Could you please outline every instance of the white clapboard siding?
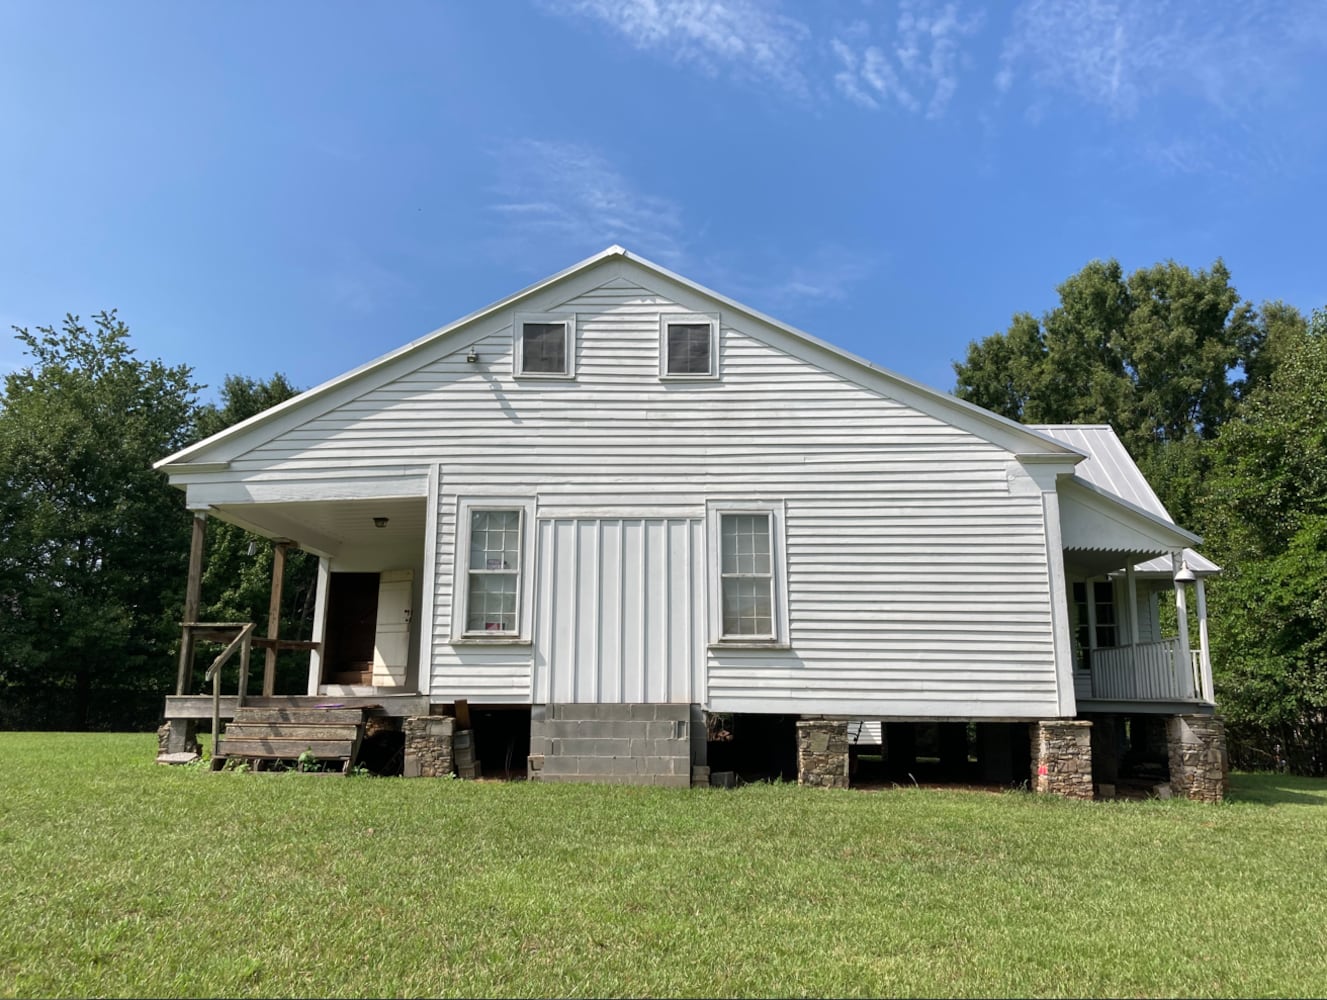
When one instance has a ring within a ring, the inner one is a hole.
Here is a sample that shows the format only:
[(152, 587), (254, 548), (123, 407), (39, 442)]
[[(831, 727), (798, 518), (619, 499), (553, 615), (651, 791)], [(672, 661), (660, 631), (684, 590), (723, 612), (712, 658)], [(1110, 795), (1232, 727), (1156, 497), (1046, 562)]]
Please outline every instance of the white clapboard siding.
[[(461, 497), (504, 495), (537, 498), (537, 525), (616, 517), (624, 532), (631, 519), (694, 523), (710, 499), (780, 501), (785, 507), (790, 644), (787, 650), (704, 650), (703, 689), (687, 695), (715, 710), (1019, 716), (1057, 714), (1045, 539), (1040, 495), (1010, 495), (1008, 450), (794, 354), (793, 342), (750, 320), (721, 315), (719, 380), (686, 382), (659, 380), (659, 314), (697, 309), (618, 279), (567, 302), (541, 301), (539, 310), (576, 313), (576, 378), (562, 381), (513, 377), (511, 315), (490, 317), (476, 334), (449, 342), (447, 356), (422, 358), (420, 366), (234, 458), (226, 475), (298, 482), (341, 476), (390, 477), (437, 465), (439, 497), (430, 693), (436, 701), (531, 702), (536, 643), (493, 648), (451, 642), (457, 504)], [(582, 677), (600, 677), (599, 699), (611, 696), (603, 676), (577, 667), (575, 697), (583, 697)], [(612, 633), (611, 615), (598, 626)]]
[(535, 600), (534, 699), (542, 703), (691, 703), (703, 700), (703, 641), (704, 605), (703, 522), (699, 519), (669, 518), (541, 519), (537, 528), (540, 581)]

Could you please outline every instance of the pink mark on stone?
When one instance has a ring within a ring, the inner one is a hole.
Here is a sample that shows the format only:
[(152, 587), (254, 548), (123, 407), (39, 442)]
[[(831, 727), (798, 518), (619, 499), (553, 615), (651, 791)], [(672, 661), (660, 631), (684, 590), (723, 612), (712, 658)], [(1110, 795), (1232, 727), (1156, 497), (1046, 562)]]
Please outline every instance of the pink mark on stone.
[(1038, 767), (1038, 776), (1044, 776), (1048, 774), (1048, 766), (1043, 764)]

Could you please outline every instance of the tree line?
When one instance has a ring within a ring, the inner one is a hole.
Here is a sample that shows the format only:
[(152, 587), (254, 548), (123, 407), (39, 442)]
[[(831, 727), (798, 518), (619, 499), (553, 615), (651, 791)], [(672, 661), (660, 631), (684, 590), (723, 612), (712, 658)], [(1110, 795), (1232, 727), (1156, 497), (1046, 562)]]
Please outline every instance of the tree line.
[[(228, 375), (216, 403), (200, 404), (191, 369), (137, 357), (126, 325), (113, 311), (97, 314), (89, 327), (70, 314), (60, 326), (15, 329), (28, 363), (5, 376), (0, 402), (0, 729), (142, 729), (156, 726), (166, 693), (172, 693), (191, 533), (183, 495), (151, 467), (155, 461), (297, 393), (281, 373), (264, 380)], [(252, 535), (210, 518), (201, 618), (216, 621), (266, 621), (273, 550), (264, 542), (249, 550)], [(316, 560), (294, 552), (287, 563), (282, 635), (308, 637)], [(278, 665), (291, 672), (304, 669), (292, 663)]]
[[(1169, 262), (1125, 274), (1116, 260), (1093, 261), (1058, 287), (1058, 305), (1039, 317), (1019, 312), (1006, 329), (972, 342), (956, 369), (956, 395), (1020, 422), (1106, 422), (1114, 428), (1178, 523), (1205, 535), (1204, 552), (1225, 568), (1210, 589), (1210, 629), (1218, 697), (1236, 765), (1259, 767), (1284, 763), (1302, 773), (1324, 774), (1327, 745), (1327, 310), (1306, 317), (1287, 303), (1241, 301), (1221, 260), (1204, 271)], [(137, 357), (126, 325), (113, 311), (97, 314), (90, 327), (71, 314), (58, 326), (15, 329), (28, 361), (5, 377), (0, 398), (0, 728), (139, 729), (155, 724), (174, 679), (190, 527), (182, 495), (152, 468), (154, 461), (297, 394), (286, 377), (226, 376), (216, 403), (201, 404), (191, 368)], [(273, 551), (239, 529), (210, 518), (202, 619), (265, 622)], [(287, 563), (281, 634), (309, 637), (316, 560), (293, 551)], [(297, 678), (304, 667), (293, 659), (278, 666)]]
[(1124, 274), (1117, 260), (1093, 261), (1058, 287), (1058, 304), (1043, 315), (1016, 314), (1007, 329), (971, 343), (963, 360), (954, 364), (957, 396), (1025, 423), (1091, 422), (1112, 425), (1176, 521), (1204, 536), (1203, 553), (1224, 567), (1210, 587), (1209, 622), (1218, 706), (1227, 723), (1233, 763), (1245, 767), (1283, 766), (1301, 773), (1322, 775), (1327, 764), (1327, 309), (1306, 316), (1279, 300), (1256, 306), (1240, 299), (1222, 262), (1194, 271), (1172, 261)]

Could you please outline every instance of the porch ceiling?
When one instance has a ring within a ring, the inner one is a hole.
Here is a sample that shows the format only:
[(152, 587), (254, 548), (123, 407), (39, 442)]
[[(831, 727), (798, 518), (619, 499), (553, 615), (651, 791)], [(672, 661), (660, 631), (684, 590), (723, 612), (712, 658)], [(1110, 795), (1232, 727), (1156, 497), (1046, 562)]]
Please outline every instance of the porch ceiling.
[(1128, 565), (1137, 563), (1141, 557), (1139, 553), (1123, 551), (1077, 550), (1065, 549), (1064, 556), (1066, 572), (1076, 576), (1089, 577), (1096, 577), (1124, 571)]
[[(327, 556), (336, 556), (347, 550), (374, 547), (396, 547), (404, 543), (419, 545), (424, 539), (427, 503), (425, 497), (387, 498), (223, 505), (210, 509), (212, 515), (267, 538), (292, 540), (308, 551)], [(376, 517), (387, 517), (387, 524), (380, 528), (373, 523)]]

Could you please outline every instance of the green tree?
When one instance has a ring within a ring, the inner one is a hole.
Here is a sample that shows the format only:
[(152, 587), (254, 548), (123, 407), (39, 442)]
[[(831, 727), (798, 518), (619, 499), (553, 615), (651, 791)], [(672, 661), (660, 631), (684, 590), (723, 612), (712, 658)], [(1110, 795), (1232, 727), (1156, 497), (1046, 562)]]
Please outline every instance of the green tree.
[(219, 404), (210, 403), (200, 407), (195, 418), (194, 437), (198, 441), (212, 436), (299, 394), (300, 390), (293, 386), (283, 373), (276, 372), (267, 381), (238, 375), (227, 375), (222, 382)]
[[(1192, 435), (1211, 439), (1233, 413), (1241, 391), (1240, 365), (1265, 347), (1270, 364), (1273, 340), (1251, 304), (1241, 303), (1219, 258), (1208, 271), (1195, 271), (1171, 261), (1124, 275), (1118, 261), (1093, 261), (1058, 287), (1059, 304), (1039, 320), (1026, 313), (1016, 314), (1008, 330), (971, 343), (964, 361), (955, 363), (958, 396), (1014, 419), (1029, 423), (1087, 422), (1111, 424), (1134, 456), (1139, 458), (1157, 444), (1183, 440)], [(1278, 302), (1270, 311), (1278, 334), (1292, 311)]]
[(128, 327), (112, 311), (97, 314), (90, 329), (70, 314), (60, 327), (15, 328), (30, 363), (5, 377), (0, 404), (0, 697), (11, 725), (87, 727), (110, 724), (110, 715), (155, 717), (174, 670), (170, 655), (183, 594), (177, 592), (187, 561), (187, 525), (182, 496), (151, 468), (154, 461), (184, 445), (191, 430), (197, 389), (190, 368), (139, 359), (130, 347)]
[(1224, 428), (1214, 448), (1210, 485), (1205, 501), (1213, 551), (1227, 571), (1213, 595), (1214, 663), (1232, 732), (1251, 746), (1280, 745), (1296, 770), (1319, 774), (1327, 773), (1327, 418), (1327, 310), (1317, 310), (1305, 331), (1280, 343), (1277, 363), (1250, 393), (1237, 418)]

